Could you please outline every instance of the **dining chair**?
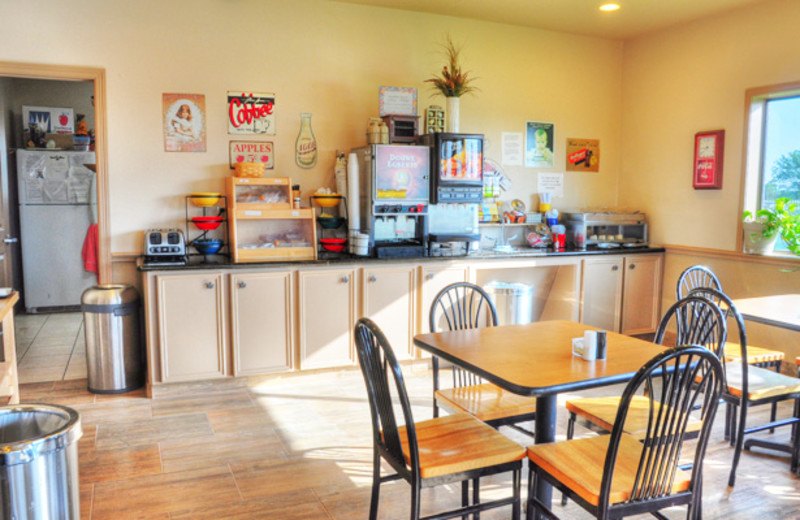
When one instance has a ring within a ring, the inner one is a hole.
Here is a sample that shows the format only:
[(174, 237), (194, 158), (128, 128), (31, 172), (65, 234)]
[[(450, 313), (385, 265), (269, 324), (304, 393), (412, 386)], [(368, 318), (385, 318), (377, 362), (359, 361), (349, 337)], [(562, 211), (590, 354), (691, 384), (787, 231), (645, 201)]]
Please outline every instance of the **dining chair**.
[[(525, 454), (524, 448), (468, 414), (456, 414), (415, 423), (402, 372), (389, 342), (375, 323), (367, 318), (360, 318), (355, 327), (355, 339), (360, 366), (366, 384), (373, 432), (373, 476), (369, 520), (377, 519), (380, 484), (402, 478), (411, 484), (410, 516), (411, 520), (420, 520), (421, 489), (462, 481), (462, 508), (425, 517), (424, 519), (444, 519), (473, 514), (475, 519), (481, 511), (511, 505), (513, 519), (519, 520), (521, 464)], [(512, 472), (512, 497), (480, 503), (479, 496), (480, 477)], [(394, 474), (381, 476), (381, 458), (395, 470)], [(469, 505), (467, 487), (471, 480), (475, 489), (473, 500)], [(396, 398), (403, 415), (398, 418), (393, 404)]]
[[(710, 288), (723, 292), (720, 280), (707, 265), (695, 265), (689, 267), (682, 272), (678, 279), (676, 287), (676, 301), (688, 295), (692, 290), (702, 288)], [(773, 368), (777, 373), (781, 371), (782, 362), (785, 356), (784, 352), (750, 345), (747, 351), (747, 359), (749, 364), (765, 368)], [(741, 346), (728, 340), (725, 347), (726, 360), (736, 361), (742, 358)], [(773, 409), (773, 421), (776, 409)]]
[[(738, 331), (738, 337), (744, 356), (737, 362), (727, 361), (725, 368), (727, 386), (721, 398), (735, 411), (726, 413), (726, 431), (730, 430), (730, 441), (734, 448), (734, 455), (729, 476), (728, 486), (733, 487), (742, 449), (749, 449), (752, 445), (775, 449), (776, 443), (759, 439), (744, 440), (745, 435), (767, 430), (773, 431), (776, 427), (792, 425), (791, 445), (777, 449), (789, 451), (791, 458), (790, 467), (792, 472), (797, 474), (800, 467), (800, 436), (795, 435), (796, 425), (800, 424), (800, 378), (791, 377), (768, 369), (750, 365), (745, 360), (748, 348), (746, 331), (743, 318), (731, 299), (721, 291), (709, 288), (694, 289), (690, 294), (706, 297), (718, 305), (736, 324)], [(794, 399), (793, 414), (792, 418), (777, 420), (773, 411), (769, 423), (761, 425), (746, 427), (748, 408), (765, 404), (771, 404), (774, 411), (776, 403)]]
[[(535, 513), (544, 512), (549, 518), (557, 518), (548, 507), (536, 498), (536, 489), (542, 480), (552, 485), (598, 519), (616, 518), (648, 512), (660, 518), (667, 518), (657, 512), (668, 507), (688, 505), (687, 519), (701, 519), (702, 475), (703, 460), (724, 380), (722, 364), (714, 353), (699, 345), (675, 347), (660, 353), (642, 367), (628, 383), (620, 399), (610, 434), (536, 445), (528, 447), (529, 479), (527, 519), (531, 520)], [(645, 435), (638, 439), (624, 430), (633, 405), (645, 388), (649, 389), (644, 410), (647, 417)], [(700, 405), (700, 426), (697, 442), (683, 445), (694, 405)], [(691, 469), (681, 469), (680, 459), (692, 459)]]
[[(654, 343), (663, 344), (665, 334), (670, 327), (674, 327), (676, 331), (676, 343), (680, 345), (701, 345), (717, 355), (722, 351), (726, 338), (726, 323), (722, 311), (712, 302), (701, 296), (687, 296), (672, 305), (663, 316), (656, 331)], [(589, 427), (605, 432), (612, 431), (621, 399), (620, 395), (607, 397), (586, 397), (567, 400), (566, 407), (569, 413), (566, 438), (572, 440), (577, 417), (583, 419)], [(647, 414), (650, 408), (650, 398), (646, 395), (632, 396), (625, 424), (620, 426), (628, 435), (642, 440), (646, 435), (649, 418)], [(690, 437), (698, 436), (701, 426), (699, 421), (690, 419), (685, 433)], [(561, 503), (566, 504), (567, 496), (563, 495)]]
[[(518, 425), (522, 422), (535, 420), (536, 399), (511, 393), (491, 383), (486, 382), (476, 375), (457, 366), (452, 367), (453, 384), (451, 388), (441, 389), (439, 378), (439, 359), (434, 356), (432, 360), (434, 398), (433, 396), (434, 417), (439, 417), (439, 406), (443, 406), (451, 411), (467, 413), (496, 428), (504, 424), (533, 437), (533, 432)], [(444, 287), (435, 297), (429, 313), (430, 332), (438, 332), (445, 327), (449, 330), (471, 329), (486, 326), (494, 326), (498, 324), (497, 311), (489, 295), (480, 286), (466, 282), (457, 282)]]

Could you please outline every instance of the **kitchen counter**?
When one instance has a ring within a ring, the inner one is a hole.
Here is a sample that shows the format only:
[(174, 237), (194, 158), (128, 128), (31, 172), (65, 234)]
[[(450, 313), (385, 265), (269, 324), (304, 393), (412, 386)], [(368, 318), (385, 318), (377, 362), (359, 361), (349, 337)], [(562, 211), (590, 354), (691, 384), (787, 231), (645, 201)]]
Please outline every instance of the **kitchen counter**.
[(137, 270), (142, 271), (175, 271), (205, 269), (219, 269), (291, 266), (313, 266), (361, 264), (372, 264), (405, 262), (411, 260), (424, 263), (441, 261), (468, 260), (514, 259), (560, 257), (644, 254), (649, 253), (663, 253), (665, 249), (659, 246), (637, 247), (633, 248), (625, 247), (603, 249), (590, 246), (587, 250), (578, 250), (568, 249), (561, 251), (523, 247), (515, 247), (508, 251), (484, 250), (464, 256), (417, 257), (411, 258), (376, 258), (352, 255), (344, 253), (330, 253), (322, 252), (317, 260), (249, 263), (234, 263), (225, 255), (210, 255), (206, 257), (195, 255), (189, 256), (189, 263), (185, 265), (153, 265), (145, 264), (141, 256), (137, 261)]

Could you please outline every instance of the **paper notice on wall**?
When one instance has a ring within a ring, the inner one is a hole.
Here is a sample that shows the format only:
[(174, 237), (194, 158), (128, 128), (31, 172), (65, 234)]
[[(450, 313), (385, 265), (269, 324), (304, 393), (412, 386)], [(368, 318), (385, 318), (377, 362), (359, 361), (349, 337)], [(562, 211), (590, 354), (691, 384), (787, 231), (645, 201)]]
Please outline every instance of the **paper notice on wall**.
[(538, 175), (538, 193), (549, 193), (554, 197), (564, 197), (564, 178), (563, 173), (541, 172)]
[(502, 165), (517, 166), (522, 165), (523, 155), (523, 134), (518, 132), (502, 132)]

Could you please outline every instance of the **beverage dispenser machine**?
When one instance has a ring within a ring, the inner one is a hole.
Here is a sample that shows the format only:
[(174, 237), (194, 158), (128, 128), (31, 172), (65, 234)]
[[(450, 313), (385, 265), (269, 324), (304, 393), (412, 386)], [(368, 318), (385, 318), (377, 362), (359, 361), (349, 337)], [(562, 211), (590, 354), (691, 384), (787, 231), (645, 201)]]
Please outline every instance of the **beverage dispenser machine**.
[(369, 234), (369, 245), (373, 255), (380, 258), (425, 256), (427, 245), (427, 218), (429, 205), (430, 183), (429, 176), (430, 148), (426, 146), (384, 145), (371, 145), (351, 151), (357, 155), (359, 176), (359, 200), (360, 230)]

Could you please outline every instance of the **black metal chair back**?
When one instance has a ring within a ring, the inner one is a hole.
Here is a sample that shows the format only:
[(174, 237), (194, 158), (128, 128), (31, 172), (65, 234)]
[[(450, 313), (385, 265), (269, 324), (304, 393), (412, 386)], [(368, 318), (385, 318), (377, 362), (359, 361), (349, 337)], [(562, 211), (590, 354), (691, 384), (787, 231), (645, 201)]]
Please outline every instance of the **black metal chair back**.
[(689, 294), (694, 288), (712, 288), (721, 291), (721, 284), (718, 278), (709, 267), (702, 265), (694, 265), (684, 270), (681, 274), (678, 279), (676, 290), (676, 300), (680, 300)]
[[(382, 455), (397, 472), (410, 480), (419, 480), (419, 460), (416, 431), (403, 376), (396, 358), (388, 341), (382, 332), (373, 321), (367, 318), (360, 318), (355, 327), (355, 340), (359, 361), (366, 385), (372, 420), (374, 443)], [(410, 464), (406, 466), (392, 398), (392, 386), (401, 406), (407, 436)]]
[(722, 311), (715, 303), (700, 295), (690, 295), (681, 299), (671, 306), (664, 315), (656, 331), (654, 342), (658, 344), (663, 344), (665, 334), (671, 323), (675, 322), (677, 336), (676, 345), (699, 345), (711, 350), (719, 359), (723, 357), (727, 330), (725, 317)]
[[(449, 331), (478, 328), (484, 326), (498, 326), (497, 310), (488, 293), (480, 286), (467, 282), (456, 282), (445, 287), (438, 293), (432, 304), (429, 315), (430, 332), (439, 332), (438, 323), (444, 321)], [(452, 366), (453, 387), (460, 387), (480, 384), (484, 381), (474, 374), (459, 367)], [(434, 382), (434, 394), (439, 387), (438, 372), (438, 360), (435, 356), (433, 360)], [(438, 409), (434, 400), (434, 417), (438, 416)]]
[[(623, 394), (611, 434), (601, 483), (599, 504), (601, 509), (627, 509), (641, 512), (687, 502), (686, 493), (690, 493), (690, 518), (697, 516), (691, 513), (700, 507), (703, 460), (724, 380), (723, 369), (717, 356), (702, 346), (693, 345), (665, 350), (642, 367), (628, 384)], [(609, 506), (610, 491), (620, 442), (631, 400), (643, 388), (650, 388), (647, 431), (629, 501)], [(702, 426), (694, 449), (690, 489), (676, 497), (672, 489), (684, 447), (683, 443), (691, 411), (700, 405)], [(626, 516), (622, 511), (609, 517)]]

